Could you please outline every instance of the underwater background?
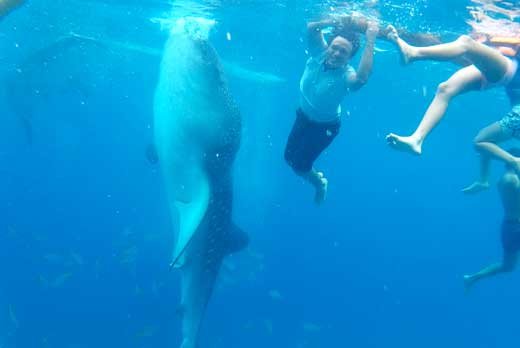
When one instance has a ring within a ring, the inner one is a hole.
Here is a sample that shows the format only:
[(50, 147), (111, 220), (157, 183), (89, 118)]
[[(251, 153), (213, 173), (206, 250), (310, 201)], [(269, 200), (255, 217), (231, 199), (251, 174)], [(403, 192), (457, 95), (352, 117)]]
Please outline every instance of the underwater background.
[[(434, 32), (447, 41), (467, 32), (471, 1), (438, 0), (349, 2), (297, 0), (236, 0), (232, 1), (174, 1), (173, 13), (211, 17), (219, 22), (210, 40), (231, 72), (227, 76), (243, 117), (242, 145), (235, 166), (235, 222), (251, 235), (250, 247), (225, 261), (202, 328), (201, 347), (400, 347), (515, 347), (518, 339), (519, 277), (513, 274), (479, 284), (470, 295), (464, 295), (462, 276), (502, 257), (498, 231), (503, 214), (495, 188), (473, 197), (460, 193), (475, 177), (478, 162), (471, 141), (482, 127), (502, 117), (510, 108), (502, 89), (464, 95), (451, 103), (446, 119), (430, 136), (420, 159), (388, 149), (384, 137), (389, 132), (411, 132), (435, 93), (436, 87), (458, 68), (450, 63), (419, 62), (409, 66), (400, 66), (398, 53), (390, 43), (378, 40), (370, 83), (344, 100), (342, 132), (318, 162), (330, 181), (327, 202), (316, 208), (311, 187), (293, 174), (283, 159), (283, 150), (298, 107), (299, 81), (306, 59), (305, 22), (336, 12), (356, 10), (412, 31)], [(0, 21), (0, 113), (2, 122), (0, 146), (0, 348), (175, 347), (180, 343), (179, 274), (168, 269), (174, 239), (158, 165), (148, 163), (145, 150), (152, 141), (153, 95), (172, 2), (156, 0), (33, 0)], [(493, 165), (494, 183), (503, 170), (503, 165)]]

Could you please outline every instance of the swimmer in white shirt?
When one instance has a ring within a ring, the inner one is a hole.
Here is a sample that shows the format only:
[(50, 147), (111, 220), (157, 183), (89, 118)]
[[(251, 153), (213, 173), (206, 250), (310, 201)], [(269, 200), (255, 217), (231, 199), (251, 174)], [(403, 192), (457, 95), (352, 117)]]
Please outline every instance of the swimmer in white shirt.
[[(309, 52), (311, 56), (308, 60), (300, 84), (300, 106), (296, 113), (296, 119), (288, 139), (285, 151), (285, 159), (295, 172), (305, 179), (315, 187), (315, 202), (318, 204), (324, 201), (326, 197), (328, 182), (323, 173), (315, 169), (314, 162), (323, 151), (328, 147), (339, 132), (341, 121), (341, 109), (340, 104), (345, 96), (351, 91), (359, 90), (367, 81), (372, 69), (373, 61), (374, 43), (380, 29), (376, 22), (367, 22), (365, 47), (358, 68), (355, 69), (348, 63), (358, 50), (360, 45), (359, 34), (344, 27), (339, 28), (344, 21), (335, 19), (316, 22), (311, 22), (307, 24)], [(334, 28), (333, 32), (342, 33), (334, 37), (328, 44), (323, 36), (325, 28)]]

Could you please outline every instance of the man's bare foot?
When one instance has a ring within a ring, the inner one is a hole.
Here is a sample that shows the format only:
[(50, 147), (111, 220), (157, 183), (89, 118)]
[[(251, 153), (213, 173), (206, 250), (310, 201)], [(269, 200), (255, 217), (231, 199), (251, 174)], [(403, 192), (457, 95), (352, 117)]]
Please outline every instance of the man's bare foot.
[(417, 155), (421, 155), (422, 151), (422, 142), (412, 136), (404, 137), (396, 135), (397, 134), (390, 133), (386, 138), (388, 145), (397, 150)]
[(474, 183), (463, 189), (462, 190), (463, 193), (468, 194), (475, 194), (486, 190), (490, 187), (489, 182), (476, 181)]
[(401, 54), (401, 64), (405, 65), (409, 64), (415, 56), (415, 47), (410, 45), (400, 38), (396, 29), (396, 28), (391, 25), (387, 27), (388, 34), (387, 35), (388, 40), (394, 42), (398, 47)]
[(475, 278), (470, 275), (464, 275), (463, 279), (464, 281), (464, 290), (467, 295), (473, 286), (475, 282)]
[(328, 181), (323, 175), (323, 173), (319, 172), (318, 171), (317, 176), (319, 176), (319, 181), (316, 185), (315, 202), (315, 203), (319, 205), (325, 201), (328, 187)]

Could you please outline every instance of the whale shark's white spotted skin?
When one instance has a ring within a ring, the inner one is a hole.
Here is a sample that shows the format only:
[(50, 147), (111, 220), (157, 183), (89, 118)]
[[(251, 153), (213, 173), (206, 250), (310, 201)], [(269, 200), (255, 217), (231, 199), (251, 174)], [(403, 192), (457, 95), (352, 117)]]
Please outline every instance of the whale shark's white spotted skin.
[(181, 300), (183, 348), (196, 348), (199, 329), (223, 259), (226, 255), (244, 248), (248, 241), (247, 236), (232, 223), (233, 194), (232, 165), (240, 145), (241, 125), (240, 113), (227, 88), (217, 54), (208, 41), (206, 32), (191, 29), (207, 24), (187, 19), (182, 25), (172, 30), (164, 51), (155, 98), (154, 117), (155, 146), (164, 177), (172, 216), (178, 216), (176, 243), (172, 258), (175, 265), (180, 268), (182, 273)]

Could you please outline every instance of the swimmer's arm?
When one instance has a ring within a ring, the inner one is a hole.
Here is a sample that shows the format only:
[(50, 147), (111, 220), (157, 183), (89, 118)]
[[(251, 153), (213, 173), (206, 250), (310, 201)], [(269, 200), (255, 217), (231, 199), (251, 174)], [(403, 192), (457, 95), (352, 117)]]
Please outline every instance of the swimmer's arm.
[(25, 0), (0, 0), (0, 17), (2, 17), (6, 15), (15, 8), (21, 5)]
[(323, 29), (327, 27), (335, 26), (337, 22), (331, 19), (327, 19), (329, 20), (324, 20), (316, 22), (309, 22), (307, 25), (308, 47), (311, 55), (319, 55), (327, 49), (327, 44), (324, 37), (323, 33)]
[(355, 73), (349, 74), (347, 77), (347, 84), (350, 89), (356, 90), (362, 87), (368, 80), (370, 74), (372, 70), (375, 40), (378, 32), (378, 27), (377, 23), (369, 23), (366, 33), (366, 40), (364, 49), (361, 60)]

